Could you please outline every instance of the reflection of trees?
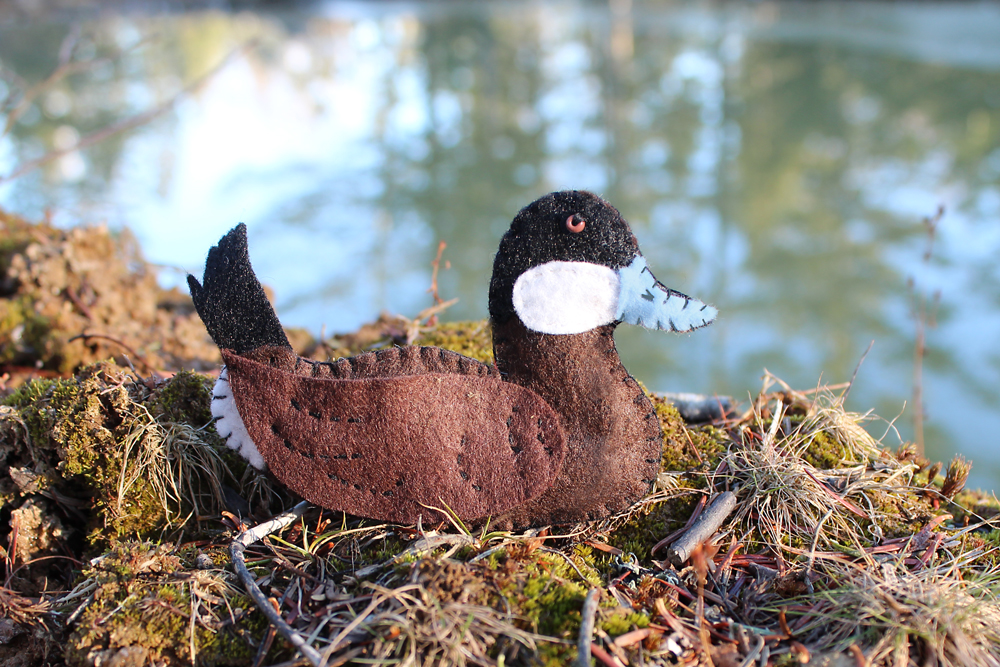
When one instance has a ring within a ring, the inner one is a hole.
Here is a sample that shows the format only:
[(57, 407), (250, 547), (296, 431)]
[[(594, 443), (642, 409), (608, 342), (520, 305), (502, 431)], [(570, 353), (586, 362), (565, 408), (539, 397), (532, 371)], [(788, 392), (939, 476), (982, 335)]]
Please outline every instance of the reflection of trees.
[[(448, 253), (453, 269), (443, 275), (443, 293), (459, 295), (461, 312), (480, 317), (485, 316), (485, 293), (497, 239), (517, 210), (539, 194), (538, 175), (545, 157), (543, 140), (544, 122), (521, 127), (517, 118), (534, 114), (543, 83), (538, 64), (541, 47), (537, 26), (503, 18), (484, 19), (476, 15), (426, 21), (419, 47), (426, 78), (426, 97), (432, 122), (422, 138), (429, 150), (419, 166), (426, 171), (426, 187), (407, 192), (409, 202), (434, 229), (436, 236), (452, 245)], [(449, 107), (462, 110), (459, 118), (450, 117)]]
[[(10, 90), (4, 104), (5, 121), (11, 112), (23, 112), (9, 130), (14, 146), (13, 162), (7, 173), (18, 165), (37, 158), (58, 146), (59, 128), (70, 128), (77, 136), (89, 134), (113, 123), (127, 111), (118, 102), (122, 100), (123, 72), (121, 52), (101, 30), (88, 30), (79, 35), (69, 26), (52, 22), (0, 31), (0, 63)], [(114, 137), (94, 148), (89, 178), (107, 180), (115, 157), (122, 151), (123, 138)], [(96, 80), (104, 81), (101, 92), (86, 89)], [(48, 176), (52, 179), (56, 175), (50, 170)], [(80, 188), (93, 187), (85, 182)], [(104, 103), (94, 104), (100, 97)]]
[[(980, 137), (976, 146), (963, 140), (969, 108), (976, 108), (976, 86), (998, 77), (972, 73), (945, 76), (942, 68), (889, 58), (865, 58), (829, 47), (780, 44), (755, 44), (747, 51), (737, 92), (743, 102), (740, 198), (744, 232), (750, 245), (747, 267), (758, 287), (753, 298), (739, 305), (746, 310), (767, 309), (784, 331), (801, 331), (829, 346), (825, 367), (844, 373), (871, 336), (890, 337), (894, 346), (908, 348), (913, 325), (908, 321), (894, 323), (887, 318), (886, 286), (895, 286), (897, 298), (905, 298), (905, 275), (890, 264), (887, 247), (919, 247), (924, 232), (916, 219), (867, 204), (862, 187), (852, 190), (848, 175), (889, 163), (896, 165), (919, 164), (931, 151), (946, 150), (955, 156), (948, 180), (976, 184), (979, 167), (992, 145)], [(914, 265), (902, 271), (917, 271), (920, 254), (913, 252)], [(783, 301), (775, 304), (769, 295), (781, 294)], [(906, 305), (895, 304), (897, 314)]]
[[(550, 188), (592, 184), (628, 216), (662, 280), (722, 305), (720, 326), (689, 340), (625, 334), (635, 356), (684, 382), (742, 393), (764, 366), (796, 384), (847, 377), (871, 338), (879, 338), (874, 355), (895, 374), (878, 389), (902, 397), (911, 363), (913, 327), (909, 318), (905, 278), (918, 270), (923, 233), (917, 219), (889, 201), (897, 185), (958, 183), (972, 194), (988, 189), (1000, 170), (983, 166), (1000, 160), (1000, 112), (986, 98), (1000, 87), (997, 74), (928, 65), (817, 42), (770, 42), (741, 35), (742, 51), (723, 46), (730, 34), (665, 33), (658, 10), (636, 6), (634, 17), (618, 16), (614, 28), (598, 8), (562, 15), (550, 5), (478, 5), (432, 9), (417, 15), (374, 12), (364, 20), (323, 18), (291, 13), (253, 21), (217, 13), (147, 19), (141, 29), (156, 28), (157, 39), (104, 68), (66, 81), (79, 103), (65, 116), (16, 127), (15, 146), (28, 152), (32, 141), (46, 146), (58, 125), (72, 124), (81, 134), (139, 110), (129, 92), (144, 87), (154, 103), (201, 73), (252, 32), (261, 39), (250, 61), (264, 97), (272, 81), (291, 82), (301, 104), (316, 109), (316, 125), (338, 122), (338, 106), (356, 102), (315, 93), (314, 84), (333, 84), (368, 66), (375, 119), (353, 155), (331, 155), (329, 161), (246, 169), (231, 179), (260, 188), (295, 182), (270, 210), (255, 211), (258, 232), (275, 239), (291, 230), (329, 251), (322, 279), (280, 299), (285, 307), (375, 303), (414, 313), (422, 307), (437, 239), (448, 241), (452, 269), (441, 276), (442, 295), (462, 298), (450, 317), (485, 317), (485, 291), (497, 238), (519, 208)], [(66, 28), (43, 25), (0, 34), (0, 60), (30, 81), (44, 77), (53, 65), (36, 54), (57, 52)], [(948, 265), (965, 258), (959, 249), (943, 250), (934, 268), (991, 300), (1000, 290), (992, 254), (970, 268)], [(90, 151), (88, 182), (67, 186), (79, 201), (115, 177), (127, 146), (122, 137)], [(961, 354), (940, 344), (927, 360), (927, 368), (981, 391)], [(94, 57), (111, 54), (121, 23), (87, 26)], [(283, 56), (292, 40), (309, 51), (307, 69), (290, 70)], [(377, 37), (366, 47), (357, 46), (362, 24)], [(946, 164), (929, 177), (920, 175), (936, 160)]]
[[(827, 50), (795, 45), (751, 45), (743, 62), (743, 76), (735, 85), (742, 100), (739, 205), (740, 226), (749, 245), (745, 267), (755, 288), (737, 307), (746, 312), (757, 312), (786, 334), (805, 335), (826, 349), (823, 367), (842, 377), (850, 371), (871, 338), (888, 336), (882, 302), (888, 285), (902, 286), (902, 280), (888, 264), (883, 247), (910, 233), (919, 234), (919, 228), (904, 221), (866, 211), (860, 201), (843, 193), (843, 174), (859, 151), (840, 107), (844, 84), (832, 84), (828, 70), (841, 71), (840, 61)], [(868, 239), (852, 238), (849, 221), (858, 221), (872, 235)]]
[[(58, 203), (72, 209), (76, 220), (82, 218), (94, 191), (109, 187), (122, 163), (131, 131), (153, 122), (174, 103), (212, 75), (247, 38), (249, 33), (241, 23), (213, 13), (196, 22), (182, 17), (161, 33), (156, 18), (136, 21), (150, 35), (144, 36), (131, 19), (110, 19), (71, 26), (57, 20), (0, 30), (0, 74), (6, 83), (7, 97), (0, 100), (0, 112), (8, 125), (14, 151), (6, 175), (20, 179), (18, 193), (21, 199), (39, 199), (38, 209), (52, 207), (52, 190), (61, 193)], [(74, 147), (77, 141), (86, 153), (85, 163), (75, 150), (65, 157), (77, 158), (81, 165), (77, 173), (67, 173), (64, 159), (50, 160), (55, 155)], [(35, 170), (35, 161), (44, 156), (45, 163)]]

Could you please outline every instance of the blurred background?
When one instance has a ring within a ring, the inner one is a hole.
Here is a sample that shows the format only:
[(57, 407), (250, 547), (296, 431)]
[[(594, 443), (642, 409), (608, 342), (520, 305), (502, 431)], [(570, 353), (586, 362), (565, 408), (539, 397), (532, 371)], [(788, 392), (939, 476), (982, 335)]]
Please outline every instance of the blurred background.
[[(665, 284), (718, 305), (722, 315), (710, 329), (679, 336), (622, 327), (616, 338), (628, 369), (653, 390), (755, 395), (765, 368), (797, 389), (848, 381), (873, 340), (848, 399), (848, 408), (896, 421), (869, 424), (888, 446), (922, 438), (929, 458), (948, 461), (957, 451), (975, 462), (969, 486), (1000, 489), (1000, 33), (1000, 3), (547, 2), (322, 2), (245, 5), (17, 1), (0, 4), (0, 208), (63, 226), (103, 223), (132, 229), (167, 286), (200, 271), (208, 248), (236, 222), (247, 222), (254, 268), (273, 290), (282, 323), (328, 334), (351, 330), (386, 310), (411, 316), (433, 303), (427, 290), (439, 241), (448, 242), (439, 293), (460, 299), (444, 319), (485, 318), (488, 280), (497, 241), (519, 208), (552, 189), (580, 188), (602, 193), (629, 219), (653, 270)], [(925, 419), (916, 428), (915, 377), (919, 373)]]

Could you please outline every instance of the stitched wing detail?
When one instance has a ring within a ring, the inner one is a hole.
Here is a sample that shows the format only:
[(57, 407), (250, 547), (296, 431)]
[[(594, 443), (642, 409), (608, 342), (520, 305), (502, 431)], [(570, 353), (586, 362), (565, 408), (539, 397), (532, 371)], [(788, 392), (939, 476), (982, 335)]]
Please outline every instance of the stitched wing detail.
[(281, 482), (313, 503), (359, 516), (402, 523), (445, 518), (426, 506), (450, 508), (465, 520), (498, 514), (540, 495), (554, 482), (566, 455), (565, 437), (556, 414), (536, 393), (492, 377), (436, 373), (388, 378), (332, 379), (305, 377), (224, 352), (231, 389), (246, 429), (270, 469)]

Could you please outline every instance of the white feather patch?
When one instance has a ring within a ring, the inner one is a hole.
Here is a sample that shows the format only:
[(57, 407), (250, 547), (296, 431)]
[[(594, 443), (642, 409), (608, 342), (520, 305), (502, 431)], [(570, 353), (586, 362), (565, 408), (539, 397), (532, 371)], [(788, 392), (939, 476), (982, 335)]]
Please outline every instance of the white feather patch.
[(630, 265), (619, 270), (621, 290), (616, 310), (616, 319), (648, 328), (679, 332), (687, 332), (710, 324), (717, 317), (717, 309), (698, 300), (665, 287), (659, 282), (648, 268), (645, 258), (639, 254)]
[(584, 262), (551, 261), (527, 270), (516, 280), (513, 290), (513, 307), (525, 326), (534, 331), (549, 334), (574, 334), (588, 331), (598, 326), (615, 321), (620, 283), (619, 274), (606, 266)]
[(213, 388), (213, 399), (211, 405), (211, 413), (217, 420), (215, 424), (217, 432), (225, 439), (228, 447), (235, 450), (255, 468), (263, 471), (266, 467), (266, 463), (252, 440), (238, 411), (228, 378), (228, 370), (223, 366), (219, 378)]

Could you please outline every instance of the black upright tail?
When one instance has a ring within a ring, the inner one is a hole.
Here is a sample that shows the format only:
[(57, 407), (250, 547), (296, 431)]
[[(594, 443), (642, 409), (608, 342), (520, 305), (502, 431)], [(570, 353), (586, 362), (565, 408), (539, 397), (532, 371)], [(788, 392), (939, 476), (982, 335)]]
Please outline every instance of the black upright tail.
[(243, 354), (263, 346), (276, 346), (291, 347), (285, 334), (251, 266), (248, 253), (245, 223), (239, 223), (208, 252), (202, 285), (194, 276), (188, 275), (187, 279), (195, 307), (213, 340), (219, 348)]

